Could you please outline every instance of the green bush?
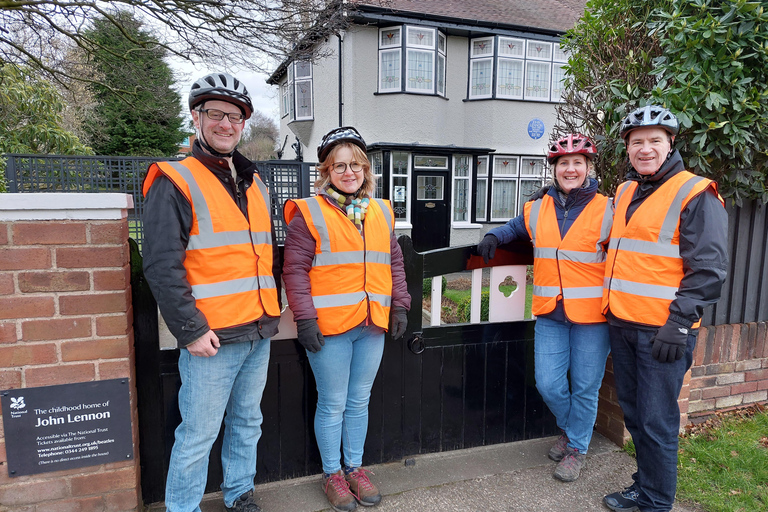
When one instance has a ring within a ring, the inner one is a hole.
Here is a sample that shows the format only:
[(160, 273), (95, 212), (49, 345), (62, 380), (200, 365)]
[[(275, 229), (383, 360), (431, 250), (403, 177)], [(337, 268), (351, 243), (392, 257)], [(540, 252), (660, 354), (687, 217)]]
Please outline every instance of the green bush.
[[(423, 282), (422, 292), (424, 297), (428, 297), (431, 295), (432, 283), (432, 278), (425, 278)], [(442, 281), (441, 292), (444, 296), (447, 286), (447, 282), (446, 278), (442, 275)]]
[[(471, 303), (471, 297), (468, 296), (460, 301), (457, 307), (457, 317), (460, 323), (470, 323)], [(488, 321), (489, 317), (489, 291), (481, 291), (481, 321)]]

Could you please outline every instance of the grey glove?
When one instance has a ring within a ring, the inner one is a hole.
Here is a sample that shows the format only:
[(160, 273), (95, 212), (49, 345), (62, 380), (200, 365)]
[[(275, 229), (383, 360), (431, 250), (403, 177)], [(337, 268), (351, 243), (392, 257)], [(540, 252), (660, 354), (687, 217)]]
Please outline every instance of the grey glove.
[(303, 347), (310, 352), (315, 353), (319, 351), (324, 345), (324, 338), (317, 323), (317, 319), (304, 319), (296, 321), (297, 326), (298, 340)]
[(669, 318), (665, 324), (658, 329), (655, 336), (652, 340), (652, 357), (658, 361), (664, 363), (671, 363), (682, 358), (686, 350), (690, 327), (670, 318)]
[(486, 234), (481, 242), (477, 245), (477, 254), (483, 257), (484, 263), (488, 264), (489, 260), (494, 257), (496, 248), (499, 242), (497, 236), (490, 234)]
[(398, 339), (404, 335), (407, 327), (407, 312), (405, 308), (401, 307), (393, 307), (391, 310), (391, 327), (390, 332), (393, 339)]

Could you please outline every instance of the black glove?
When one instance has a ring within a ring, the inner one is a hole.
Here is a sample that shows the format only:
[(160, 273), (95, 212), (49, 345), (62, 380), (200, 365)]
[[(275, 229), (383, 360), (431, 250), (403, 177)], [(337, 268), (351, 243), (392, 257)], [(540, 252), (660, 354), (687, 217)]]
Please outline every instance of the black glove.
[(682, 358), (685, 353), (689, 334), (691, 329), (689, 325), (685, 325), (673, 319), (669, 318), (665, 324), (658, 329), (655, 336), (652, 340), (652, 357), (658, 361), (664, 363), (671, 363)]
[(407, 325), (407, 312), (405, 308), (401, 307), (393, 307), (391, 310), (391, 327), (390, 332), (393, 339), (398, 339), (404, 335)]
[(305, 319), (296, 321), (297, 326), (298, 340), (305, 349), (313, 353), (319, 352), (324, 344), (324, 338), (317, 323), (317, 319)]
[(551, 187), (551, 185), (545, 185), (539, 189), (535, 192), (529, 197), (528, 201), (534, 201), (542, 198), (547, 195)]
[(484, 263), (488, 264), (489, 260), (494, 257), (496, 248), (499, 242), (498, 238), (494, 235), (490, 234), (486, 234), (481, 242), (477, 245), (477, 254), (483, 257)]

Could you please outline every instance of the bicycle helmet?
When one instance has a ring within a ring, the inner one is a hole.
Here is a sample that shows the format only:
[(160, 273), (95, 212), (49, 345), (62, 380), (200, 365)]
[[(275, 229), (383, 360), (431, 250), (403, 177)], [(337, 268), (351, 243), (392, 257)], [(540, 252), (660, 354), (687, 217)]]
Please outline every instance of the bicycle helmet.
[(556, 160), (561, 156), (572, 154), (580, 154), (585, 155), (589, 160), (598, 154), (597, 148), (590, 138), (584, 135), (576, 133), (565, 136), (552, 143), (547, 153), (547, 160), (550, 165), (555, 163)]
[(354, 144), (361, 148), (365, 153), (367, 146), (363, 138), (355, 128), (350, 126), (345, 126), (334, 129), (327, 133), (322, 139), (317, 149), (318, 162), (323, 162), (330, 152), (332, 148), (341, 143), (346, 142)]
[(670, 110), (658, 105), (649, 105), (635, 109), (625, 118), (622, 123), (620, 135), (625, 141), (627, 136), (632, 130), (643, 127), (650, 127), (657, 126), (665, 130), (672, 136), (677, 135), (679, 130), (679, 122), (676, 116)]
[(190, 110), (194, 110), (195, 106), (207, 100), (219, 100), (231, 103), (241, 108), (247, 120), (253, 112), (253, 106), (248, 92), (244, 84), (229, 74), (223, 73), (212, 73), (201, 78), (194, 82), (191, 88), (188, 101)]

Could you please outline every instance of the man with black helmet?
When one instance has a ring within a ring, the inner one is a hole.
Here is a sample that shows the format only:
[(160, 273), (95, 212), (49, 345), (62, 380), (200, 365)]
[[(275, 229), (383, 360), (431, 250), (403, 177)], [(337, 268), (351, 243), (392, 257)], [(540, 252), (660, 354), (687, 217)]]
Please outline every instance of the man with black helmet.
[(221, 486), (226, 511), (259, 512), (253, 496), (257, 448), (262, 422), (260, 403), (267, 376), (271, 338), (277, 331), (280, 314), (280, 267), (271, 216), (269, 192), (256, 173), (255, 165), (237, 151), (245, 120), (252, 114), (253, 106), (245, 86), (231, 75), (215, 72), (193, 83), (189, 96), (189, 105), (197, 136), (191, 156), (179, 162), (159, 162), (150, 166), (143, 187), (145, 201), (143, 258), (145, 274), (166, 323), (178, 342), (180, 380), (179, 405), (182, 421), (176, 431), (166, 484), (165, 504), (169, 512), (199, 512), (207, 478), (208, 458), (224, 417), (225, 428), (222, 450), (223, 482)]
[(607, 257), (602, 308), (608, 320), (616, 390), (625, 421), (636, 448), (638, 470), (633, 476), (634, 483), (624, 490), (604, 496), (604, 504), (613, 511), (667, 512), (672, 510), (676, 490), (678, 437), (680, 426), (678, 399), (685, 374), (692, 364), (697, 331), (704, 307), (719, 300), (727, 265), (727, 214), (714, 182), (686, 171), (681, 156), (672, 145), (680, 127), (676, 116), (664, 107), (649, 105), (635, 110), (626, 117), (621, 128), (631, 166), (626, 181), (618, 187), (614, 201), (615, 211)]

